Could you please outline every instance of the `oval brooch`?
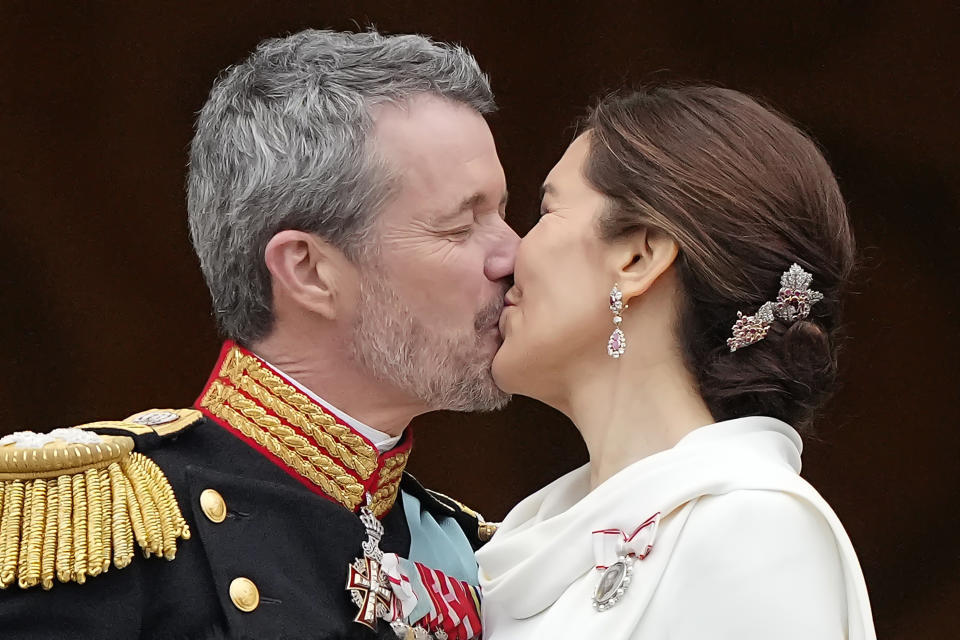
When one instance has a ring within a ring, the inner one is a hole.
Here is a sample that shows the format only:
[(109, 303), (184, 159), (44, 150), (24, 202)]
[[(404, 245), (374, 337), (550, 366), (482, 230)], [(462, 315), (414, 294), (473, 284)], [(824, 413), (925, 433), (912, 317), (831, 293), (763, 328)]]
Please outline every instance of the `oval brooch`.
[(660, 518), (659, 512), (647, 519), (629, 533), (614, 528), (592, 531), (596, 568), (601, 574), (592, 599), (594, 609), (601, 613), (618, 603), (631, 583), (634, 561), (644, 559), (652, 550)]
[(593, 605), (596, 610), (603, 611), (615, 605), (624, 593), (631, 581), (633, 556), (621, 556), (617, 561), (604, 569), (601, 576), (593, 598)]

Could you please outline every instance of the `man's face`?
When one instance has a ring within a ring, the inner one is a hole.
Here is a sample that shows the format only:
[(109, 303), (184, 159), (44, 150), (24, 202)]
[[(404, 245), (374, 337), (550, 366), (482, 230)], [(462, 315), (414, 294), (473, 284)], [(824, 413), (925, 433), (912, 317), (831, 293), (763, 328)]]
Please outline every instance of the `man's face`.
[(506, 184), (490, 130), (481, 115), (467, 107), (425, 94), (402, 107), (383, 107), (377, 115), (374, 138), (377, 149), (397, 178), (397, 190), (379, 215), (373, 231), (378, 251), (361, 265), (361, 293), (353, 346), (358, 359), (379, 377), (404, 388), (431, 409), (486, 410), (502, 407), (509, 397), (494, 386), (489, 366), (501, 342), (498, 323), (519, 238), (505, 222)]

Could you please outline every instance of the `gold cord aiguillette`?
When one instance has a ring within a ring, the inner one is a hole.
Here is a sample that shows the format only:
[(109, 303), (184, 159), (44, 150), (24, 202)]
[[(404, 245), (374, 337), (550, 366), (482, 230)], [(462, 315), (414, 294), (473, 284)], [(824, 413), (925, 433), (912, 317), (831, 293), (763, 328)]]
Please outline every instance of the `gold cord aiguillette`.
[(39, 448), (0, 447), (0, 589), (16, 583), (23, 589), (38, 585), (50, 589), (55, 581), (84, 583), (88, 576), (96, 576), (108, 570), (111, 563), (119, 569), (129, 564), (134, 556), (134, 539), (146, 556), (157, 555), (170, 560), (175, 557), (177, 538), (189, 539), (190, 533), (167, 478), (154, 462), (133, 450), (133, 439), (122, 436), (99, 436), (100, 443), (82, 444), (56, 441)]

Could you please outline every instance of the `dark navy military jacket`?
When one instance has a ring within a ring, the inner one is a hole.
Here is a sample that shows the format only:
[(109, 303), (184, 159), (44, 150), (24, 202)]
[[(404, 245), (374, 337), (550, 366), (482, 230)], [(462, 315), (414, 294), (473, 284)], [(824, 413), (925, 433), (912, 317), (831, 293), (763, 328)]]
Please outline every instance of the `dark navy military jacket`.
[[(84, 584), (56, 582), (47, 592), (38, 586), (23, 590), (14, 584), (0, 592), (0, 637), (8, 640), (70, 638), (112, 639), (149, 638), (163, 639), (224, 638), (279, 639), (396, 638), (387, 624), (381, 622), (376, 633), (352, 620), (358, 611), (346, 589), (347, 567), (359, 555), (367, 532), (354, 511), (326, 495), (264, 449), (251, 445), (252, 440), (216, 418), (217, 408), (202, 397), (197, 406), (207, 414), (186, 427), (165, 432), (146, 428), (134, 436), (137, 450), (153, 460), (168, 478), (192, 537), (178, 541), (175, 559), (137, 557), (127, 566), (87, 578)], [(418, 498), (423, 517), (456, 522), (469, 542), (465, 554), (480, 546), (483, 525), (475, 513), (444, 496), (426, 490), (400, 466), (387, 464), (370, 477), (382, 474), (384, 482), (363, 485), (377, 496), (384, 534), (379, 547), (407, 558), (412, 542), (402, 492)], [(210, 488), (221, 497), (226, 513), (212, 519), (205, 511), (200, 495)], [(129, 429), (101, 425), (93, 430), (106, 434), (130, 435)], [(255, 607), (250, 611), (249, 592), (231, 590), (237, 580), (256, 595)], [(279, 413), (246, 411), (249, 416), (282, 415), (286, 410), (273, 407)], [(240, 389), (243, 375), (257, 372), (245, 370), (232, 378)], [(268, 386), (272, 379), (260, 377), (260, 382)], [(309, 414), (310, 407), (300, 406), (298, 410)], [(288, 397), (292, 407), (298, 398)]]

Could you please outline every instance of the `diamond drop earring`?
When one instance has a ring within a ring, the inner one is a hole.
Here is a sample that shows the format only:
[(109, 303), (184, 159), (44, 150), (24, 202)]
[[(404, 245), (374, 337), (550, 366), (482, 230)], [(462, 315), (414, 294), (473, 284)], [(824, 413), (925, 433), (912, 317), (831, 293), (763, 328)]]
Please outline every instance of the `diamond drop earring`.
[(609, 338), (607, 346), (607, 351), (608, 355), (615, 359), (619, 359), (625, 352), (626, 346), (626, 339), (625, 335), (620, 327), (622, 320), (621, 314), (622, 310), (626, 308), (622, 300), (622, 293), (615, 283), (609, 295), (610, 310), (613, 314), (614, 329)]

